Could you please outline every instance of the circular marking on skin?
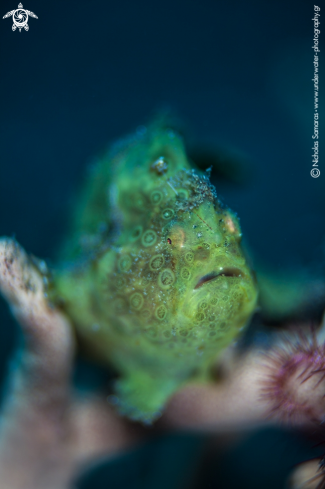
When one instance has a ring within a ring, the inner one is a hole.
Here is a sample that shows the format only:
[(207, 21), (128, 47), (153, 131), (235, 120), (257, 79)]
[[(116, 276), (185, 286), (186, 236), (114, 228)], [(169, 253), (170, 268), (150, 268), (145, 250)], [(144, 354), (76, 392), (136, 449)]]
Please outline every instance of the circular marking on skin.
[(208, 307), (208, 304), (206, 300), (204, 300), (199, 303), (199, 308), (204, 310), (205, 309)]
[(163, 305), (161, 305), (157, 307), (155, 311), (155, 315), (158, 320), (162, 320), (166, 317), (167, 313), (167, 308)]
[(158, 279), (158, 283), (161, 288), (166, 289), (170, 288), (173, 284), (175, 280), (175, 276), (172, 270), (167, 268), (167, 269), (162, 270), (159, 274)]
[(123, 288), (126, 284), (126, 282), (125, 278), (120, 276), (120, 277), (117, 278), (116, 283), (116, 287), (119, 289)]
[(195, 316), (196, 321), (199, 321), (200, 322), (204, 320), (205, 319), (205, 315), (201, 312), (198, 312)]
[(189, 280), (191, 276), (191, 272), (190, 271), (187, 267), (183, 267), (181, 270), (181, 278), (183, 278), (185, 280)]
[(140, 310), (142, 307), (144, 302), (144, 298), (143, 297), (140, 293), (136, 292), (137, 293), (132, 294), (130, 298), (130, 304), (132, 308), (136, 310)]
[(145, 319), (146, 319), (150, 318), (151, 314), (151, 311), (148, 309), (143, 309), (141, 312), (141, 316)]
[(229, 329), (229, 324), (225, 323), (227, 322), (224, 322), (220, 323), (220, 324), (218, 329), (224, 332), (224, 331), (228, 331)]
[(147, 230), (143, 235), (141, 240), (142, 244), (146, 247), (151, 246), (155, 243), (157, 239), (157, 235), (154, 231), (150, 230)]
[(209, 243), (204, 242), (204, 243), (201, 244), (201, 247), (208, 250), (209, 248), (210, 250), (210, 246)]
[(156, 271), (160, 269), (164, 265), (165, 261), (165, 259), (163, 255), (161, 254), (157, 254), (159, 255), (154, 255), (150, 261), (150, 262), (149, 266), (151, 270)]
[(185, 259), (187, 263), (191, 264), (192, 263), (194, 258), (194, 254), (191, 252), (187, 252), (185, 255)]
[(178, 198), (182, 200), (187, 200), (189, 196), (189, 194), (187, 190), (185, 189), (176, 189), (178, 194)]
[(140, 225), (138, 226), (137, 226), (132, 230), (130, 238), (130, 241), (134, 242), (139, 239), (143, 231), (143, 227)]
[(215, 297), (214, 297), (210, 300), (210, 304), (214, 306), (218, 303), (219, 299), (216, 295)]
[(179, 334), (184, 337), (188, 335), (188, 331), (183, 329), (184, 330), (181, 330)]
[(163, 210), (162, 215), (163, 219), (167, 220), (171, 219), (174, 215), (174, 213), (173, 209), (169, 208), (167, 208)]
[(118, 262), (118, 266), (120, 271), (123, 272), (125, 272), (129, 270), (131, 266), (132, 262), (131, 257), (128, 255), (125, 255), (121, 256)]
[(158, 190), (154, 190), (151, 194), (150, 197), (152, 203), (156, 205), (160, 203), (163, 197), (162, 193)]

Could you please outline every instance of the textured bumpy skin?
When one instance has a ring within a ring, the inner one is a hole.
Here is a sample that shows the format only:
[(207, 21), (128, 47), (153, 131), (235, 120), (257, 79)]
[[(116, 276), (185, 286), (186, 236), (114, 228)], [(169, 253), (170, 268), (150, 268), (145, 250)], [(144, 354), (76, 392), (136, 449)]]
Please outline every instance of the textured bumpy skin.
[(81, 204), (76, 212), (74, 233), (70, 241), (70, 257), (80, 255), (72, 267), (63, 269), (54, 276), (52, 300), (58, 299), (75, 325), (80, 336), (98, 356), (113, 365), (121, 375), (116, 385), (116, 395), (111, 398), (124, 414), (147, 423), (158, 417), (171, 394), (191, 378), (207, 379), (211, 365), (220, 351), (230, 344), (247, 323), (256, 305), (257, 294), (255, 283), (240, 246), (241, 233), (237, 217), (217, 200), (215, 188), (210, 184), (208, 175), (192, 168), (186, 156), (181, 138), (173, 131), (160, 124), (154, 124), (147, 129), (143, 128), (131, 138), (116, 145), (107, 158), (101, 161), (91, 179)]

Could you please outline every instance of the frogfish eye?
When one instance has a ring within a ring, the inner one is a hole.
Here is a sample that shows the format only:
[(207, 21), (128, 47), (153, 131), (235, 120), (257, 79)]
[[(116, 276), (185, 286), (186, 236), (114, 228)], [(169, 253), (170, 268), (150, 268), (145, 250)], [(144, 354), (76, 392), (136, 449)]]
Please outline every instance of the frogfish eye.
[(198, 289), (199, 288), (206, 283), (211, 281), (221, 276), (230, 277), (239, 277), (243, 276), (243, 272), (238, 268), (234, 267), (227, 267), (222, 270), (218, 272), (212, 272), (200, 278), (200, 279), (196, 285), (195, 285), (194, 289)]

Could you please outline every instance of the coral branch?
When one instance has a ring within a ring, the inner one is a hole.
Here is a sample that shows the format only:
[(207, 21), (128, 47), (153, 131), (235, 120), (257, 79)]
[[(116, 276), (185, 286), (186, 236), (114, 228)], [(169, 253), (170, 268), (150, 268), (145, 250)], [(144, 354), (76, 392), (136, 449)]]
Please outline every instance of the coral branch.
[(263, 354), (255, 350), (242, 360), (236, 361), (226, 379), (219, 383), (207, 385), (197, 384), (188, 385), (180, 391), (173, 397), (168, 406), (161, 422), (165, 426), (171, 426), (186, 429), (202, 430), (210, 432), (216, 432), (234, 430), (240, 430), (263, 425), (272, 422), (267, 420), (270, 409), (270, 403), (261, 398), (261, 388), (264, 384), (267, 373), (267, 369), (263, 365)]
[(98, 398), (81, 400), (73, 398), (70, 386), (70, 380), (74, 349), (74, 339), (68, 319), (58, 311), (49, 307), (44, 296), (43, 281), (42, 275), (15, 241), (3, 238), (0, 242), (0, 290), (10, 304), (13, 313), (21, 325), (25, 340), (25, 344), (11, 375), (9, 393), (3, 408), (0, 427), (0, 470), (1, 488), (6, 489), (67, 489), (78, 472), (96, 458), (109, 455), (130, 445), (139, 436), (129, 430), (126, 422), (116, 416), (106, 403)]
[[(9, 392), (2, 411), (0, 427), (0, 471), (1, 489), (71, 489), (75, 477), (84, 467), (101, 458), (126, 448), (139, 439), (145, 432), (131, 429), (128, 422), (117, 416), (106, 401), (97, 397), (78, 399), (72, 392), (70, 381), (75, 346), (73, 333), (68, 320), (59, 310), (50, 307), (45, 297), (42, 273), (15, 241), (3, 238), (0, 242), (0, 290), (7, 300), (23, 331), (25, 343), (15, 366), (12, 370)], [(222, 363), (225, 374), (223, 380), (214, 384), (194, 384), (186, 386), (172, 398), (159, 424), (161, 428), (186, 429), (214, 432), (246, 429), (272, 423), (287, 422), (297, 426), (306, 426), (323, 422), (325, 410), (325, 348), (314, 333), (310, 337), (293, 335), (276, 343), (268, 353), (255, 349), (243, 356), (226, 355)], [(325, 321), (320, 335), (324, 335)]]
[(310, 337), (293, 335), (279, 342), (267, 354), (258, 350), (252, 351), (243, 359), (236, 361), (227, 379), (216, 385), (192, 385), (186, 387), (175, 395), (169, 404), (163, 421), (166, 425), (201, 430), (213, 431), (241, 429), (275, 422), (286, 423), (296, 426), (308, 426), (312, 423), (322, 424), (325, 417), (325, 377), (324, 373), (325, 363), (325, 347), (317, 341), (315, 334)]
[(288, 484), (289, 489), (325, 489), (325, 476), (324, 469), (321, 462), (321, 459), (313, 459), (301, 464), (294, 470), (289, 479)]

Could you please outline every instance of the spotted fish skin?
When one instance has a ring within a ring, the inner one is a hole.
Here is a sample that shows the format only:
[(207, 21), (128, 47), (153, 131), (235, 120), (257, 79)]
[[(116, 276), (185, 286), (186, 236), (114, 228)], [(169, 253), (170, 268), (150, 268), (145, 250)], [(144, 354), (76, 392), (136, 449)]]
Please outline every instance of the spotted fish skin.
[(215, 188), (211, 185), (207, 174), (193, 168), (187, 158), (181, 136), (157, 123), (119, 144), (100, 164), (94, 175), (75, 219), (75, 253), (83, 252), (86, 257), (76, 260), (73, 267), (61, 269), (55, 273), (52, 293), (53, 301), (60, 297), (60, 303), (73, 322), (81, 338), (97, 356), (115, 367), (120, 374), (115, 395), (110, 399), (129, 417), (150, 423), (160, 415), (169, 397), (188, 380), (208, 378), (210, 369), (219, 352), (232, 343), (249, 320), (256, 306), (257, 294), (255, 282), (240, 245), (241, 232), (238, 220), (234, 213), (217, 199)]

